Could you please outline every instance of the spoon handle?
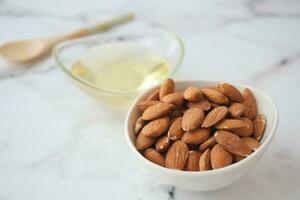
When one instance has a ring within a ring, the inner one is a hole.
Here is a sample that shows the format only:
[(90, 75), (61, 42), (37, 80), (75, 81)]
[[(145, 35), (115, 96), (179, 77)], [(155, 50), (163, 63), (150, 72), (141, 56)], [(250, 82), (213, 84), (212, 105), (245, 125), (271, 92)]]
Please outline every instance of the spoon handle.
[(107, 21), (103, 22), (101, 22), (93, 26), (87, 28), (83, 28), (79, 30), (72, 33), (73, 37), (80, 37), (89, 35), (94, 34), (101, 31), (107, 30), (113, 27), (130, 21), (135, 18), (133, 13), (127, 13), (113, 18)]
[(96, 33), (100, 31), (106, 30), (118, 25), (121, 24), (128, 22), (134, 19), (134, 14), (132, 13), (128, 13), (126, 14), (122, 14), (124, 15), (117, 16), (107, 21), (100, 23), (97, 24), (91, 27), (86, 29), (86, 31), (89, 33), (87, 34), (92, 34)]
[(107, 30), (113, 27), (130, 21), (135, 18), (133, 13), (128, 13), (113, 18), (107, 21), (103, 22), (101, 22), (93, 26), (85, 28), (82, 28), (76, 31), (62, 35), (57, 37), (51, 38), (48, 39), (50, 49), (51, 48), (61, 42), (69, 39), (73, 39), (90, 35), (94, 34), (101, 31)]

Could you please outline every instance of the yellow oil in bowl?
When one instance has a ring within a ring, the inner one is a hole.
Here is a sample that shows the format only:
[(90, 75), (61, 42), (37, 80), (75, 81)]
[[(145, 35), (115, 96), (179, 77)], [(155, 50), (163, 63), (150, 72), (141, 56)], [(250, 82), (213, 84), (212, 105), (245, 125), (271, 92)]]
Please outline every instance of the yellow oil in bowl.
[[(99, 99), (112, 105), (129, 104), (125, 101), (130, 101), (138, 92), (159, 83), (170, 75), (170, 65), (167, 60), (163, 58), (156, 52), (144, 46), (130, 42), (115, 42), (93, 47), (89, 50), (73, 63), (71, 70), (72, 75), (80, 79), (86, 83), (104, 91), (105, 92), (123, 94), (125, 96), (111, 95), (97, 95)], [(88, 93), (93, 93), (93, 90), (88, 89)], [(86, 90), (84, 86), (80, 88)], [(125, 95), (130, 93), (132, 95)]]

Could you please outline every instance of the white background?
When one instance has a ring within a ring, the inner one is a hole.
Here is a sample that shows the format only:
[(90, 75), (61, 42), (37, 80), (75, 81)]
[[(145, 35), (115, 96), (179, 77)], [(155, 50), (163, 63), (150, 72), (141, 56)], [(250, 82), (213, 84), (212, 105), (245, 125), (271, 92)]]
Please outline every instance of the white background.
[(123, 129), (124, 113), (109, 111), (76, 89), (62, 74), (51, 58), (37, 65), (27, 68), (14, 68), (5, 64), (0, 65), (0, 200), (109, 199), (177, 199), (181, 200), (194, 199), (231, 199), (300, 199), (300, 138), (299, 127), (300, 111), (299, 105), (300, 93), (300, 0), (254, 0), (250, 1), (212, 0), (167, 1), (159, 0), (120, 1), (88, 0), (48, 0), (44, 1), (32, 0), (0, 0), (0, 44), (12, 40), (53, 35), (96, 22), (117, 13), (133, 10), (137, 16), (136, 22), (111, 30), (116, 31), (160, 27), (172, 30), (180, 34), (186, 46), (186, 55), (182, 66), (174, 78), (183, 79), (209, 79), (242, 82), (261, 89), (273, 98), (278, 105), (280, 113), (280, 123), (274, 142), (254, 169), (243, 179), (227, 188), (213, 192), (199, 193), (184, 191), (159, 182), (154, 177), (150, 177), (143, 169), (137, 168), (125, 143)]

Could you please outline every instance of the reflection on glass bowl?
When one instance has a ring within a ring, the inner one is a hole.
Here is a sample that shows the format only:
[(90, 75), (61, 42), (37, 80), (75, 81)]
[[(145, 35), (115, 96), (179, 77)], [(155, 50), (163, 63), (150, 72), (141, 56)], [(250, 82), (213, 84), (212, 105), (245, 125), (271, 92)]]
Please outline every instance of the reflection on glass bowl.
[(55, 48), (53, 54), (55, 59), (58, 64), (76, 86), (93, 97), (113, 107), (126, 107), (138, 93), (161, 82), (175, 73), (182, 61), (184, 53), (184, 48), (181, 39), (174, 33), (162, 30), (156, 30), (143, 34), (129, 34), (125, 35), (111, 34), (65, 42)]

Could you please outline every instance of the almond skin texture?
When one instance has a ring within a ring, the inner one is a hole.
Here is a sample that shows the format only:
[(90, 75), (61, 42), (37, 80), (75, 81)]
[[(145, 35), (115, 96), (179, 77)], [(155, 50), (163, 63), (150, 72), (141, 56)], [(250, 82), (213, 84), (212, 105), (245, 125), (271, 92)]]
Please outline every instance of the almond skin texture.
[(199, 88), (195, 87), (191, 86), (193, 87), (189, 87), (184, 91), (183, 95), (185, 100), (186, 99), (187, 101), (194, 102), (201, 100), (203, 97), (201, 90)]
[(228, 111), (229, 111), (230, 116), (234, 118), (238, 118), (243, 114), (244, 110), (244, 104), (242, 103), (232, 103), (229, 107)]
[(248, 118), (252, 120), (257, 116), (257, 105), (256, 100), (250, 89), (246, 88), (243, 93), (245, 101), (243, 103), (245, 107), (245, 109), (243, 115), (243, 116)]
[(217, 131), (216, 131), (214, 135), (216, 142), (220, 145), (226, 150), (233, 154), (243, 156), (249, 156), (252, 152), (250, 148), (246, 145), (240, 137), (236, 135), (226, 131), (219, 130)]
[(202, 151), (206, 150), (206, 149), (211, 147), (215, 145), (216, 143), (215, 138), (214, 140), (214, 136), (209, 137), (204, 143), (203, 143), (199, 146), (199, 150)]
[(143, 134), (149, 137), (157, 137), (161, 135), (167, 131), (169, 127), (169, 118), (168, 116), (166, 117), (159, 118), (150, 122), (146, 125), (145, 125), (141, 131), (141, 134)]
[(240, 136), (248, 136), (252, 135), (253, 131), (254, 127), (253, 129), (253, 124), (251, 120), (247, 118), (241, 117), (243, 118), (240, 118), (238, 119), (244, 121), (247, 125), (247, 126), (240, 128), (229, 130), (233, 133)]
[(143, 119), (141, 118), (143, 117), (139, 117), (136, 122), (135, 125), (135, 134), (139, 134), (143, 127), (144, 127), (145, 123)]
[(181, 125), (182, 121), (182, 117), (180, 117), (176, 119), (172, 124), (168, 132), (168, 134), (167, 134), (169, 139), (173, 140), (177, 140), (181, 138), (184, 133), (184, 130), (183, 130)]
[(229, 99), (221, 92), (217, 90), (207, 88), (203, 88), (202, 91), (205, 97), (214, 103), (222, 105), (227, 105), (229, 103)]
[(199, 171), (199, 161), (201, 154), (201, 152), (199, 151), (190, 151), (189, 154), (185, 167), (184, 171)]
[(220, 82), (218, 86), (218, 89), (228, 98), (232, 101), (238, 102), (242, 102), (244, 101), (244, 97), (243, 96), (237, 88), (232, 85), (228, 83), (222, 82)]
[(148, 96), (146, 100), (149, 101), (159, 101), (159, 93), (160, 89), (157, 89), (155, 90)]
[(207, 140), (209, 138), (210, 134), (210, 128), (199, 128), (185, 133), (184, 134), (181, 139), (181, 140), (187, 144), (200, 144)]
[(257, 140), (251, 137), (243, 137), (241, 138), (248, 147), (253, 151), (257, 150), (259, 148), (260, 144)]
[(266, 117), (262, 114), (261, 114), (257, 116), (254, 121), (254, 135), (253, 137), (258, 141), (260, 141), (265, 131), (266, 123)]
[(172, 169), (183, 170), (185, 166), (187, 159), (189, 155), (189, 150), (186, 144), (183, 142), (179, 140), (178, 140), (174, 142), (168, 150), (166, 155), (165, 166), (168, 168)]
[(216, 169), (228, 166), (228, 165), (232, 164), (233, 156), (220, 145), (216, 144), (212, 149), (210, 155), (211, 164), (213, 169)]
[(143, 112), (142, 117), (145, 120), (151, 120), (159, 118), (167, 115), (171, 112), (173, 105), (168, 103), (158, 103), (154, 105), (149, 107)]
[(172, 79), (169, 79), (165, 80), (162, 84), (160, 88), (159, 94), (159, 98), (161, 101), (163, 97), (169, 94), (174, 92), (175, 88), (175, 84), (173, 80)]
[(195, 129), (199, 127), (203, 121), (205, 116), (204, 112), (203, 110), (199, 108), (194, 107), (189, 109), (184, 113), (182, 120), (182, 129), (186, 131), (190, 131)]
[(138, 108), (140, 111), (144, 111), (148, 108), (156, 104), (161, 103), (158, 101), (142, 101), (138, 103)]
[(200, 171), (206, 171), (211, 169), (210, 153), (211, 153), (210, 149), (206, 149), (204, 153), (201, 156), (199, 160), (199, 167)]
[(211, 104), (207, 99), (203, 99), (197, 102), (188, 102), (187, 106), (188, 108), (197, 107), (205, 111), (207, 111), (211, 109)]
[(137, 137), (136, 142), (136, 146), (137, 150), (142, 150), (146, 149), (155, 143), (156, 139), (157, 138), (151, 137), (149, 137), (142, 134), (139, 134)]
[(248, 124), (242, 120), (234, 119), (223, 119), (223, 120), (215, 125), (216, 130), (217, 129), (224, 130), (230, 130), (240, 128), (246, 127)]
[(212, 126), (219, 122), (220, 121), (224, 118), (225, 118), (228, 112), (228, 108), (224, 106), (220, 106), (220, 107), (215, 108), (211, 111), (208, 113), (203, 122), (202, 125), (203, 128), (207, 128)]
[(165, 163), (165, 158), (158, 152), (154, 149), (153, 148), (149, 148), (144, 151), (144, 156), (149, 160), (152, 162), (153, 162), (163, 167), (164, 167)]
[(184, 102), (183, 94), (180, 92), (174, 92), (176, 93), (172, 93), (164, 96), (161, 101), (165, 103), (170, 103), (176, 106), (181, 106)]
[(161, 137), (157, 140), (157, 141), (155, 145), (155, 149), (159, 152), (165, 152), (167, 150), (171, 143), (169, 138), (167, 136), (163, 136)]

